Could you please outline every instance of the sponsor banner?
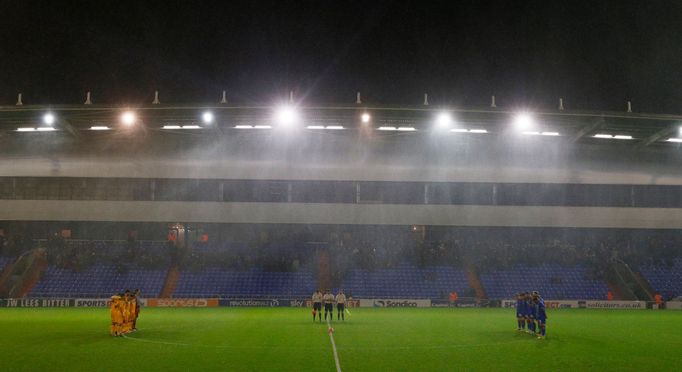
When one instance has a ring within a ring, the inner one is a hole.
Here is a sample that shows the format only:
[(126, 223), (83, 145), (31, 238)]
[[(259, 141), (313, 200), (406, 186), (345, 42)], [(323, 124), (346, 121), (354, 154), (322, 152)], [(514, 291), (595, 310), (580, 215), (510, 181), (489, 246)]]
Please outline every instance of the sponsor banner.
[(451, 304), (449, 300), (442, 300), (438, 299), (440, 300), (431, 300), (431, 307), (438, 308), (452, 307), (451, 306)]
[(224, 299), (220, 301), (220, 306), (235, 307), (272, 307), (291, 306), (291, 300), (269, 299)]
[[(587, 301), (569, 300), (544, 300), (546, 309), (551, 309), (562, 308), (573, 308), (586, 307), (580, 305)], [(501, 304), (503, 308), (516, 308), (516, 300), (503, 300)]]
[(666, 301), (665, 307), (666, 309), (681, 310), (682, 310), (682, 302), (678, 301), (668, 301), (667, 303)]
[(213, 299), (199, 298), (151, 298), (146, 300), (146, 306), (153, 307), (215, 307), (219, 306), (219, 300), (214, 298)]
[(74, 300), (74, 306), (77, 307), (109, 307), (111, 304), (111, 299), (105, 298), (101, 298), (97, 299), (93, 298), (87, 299), (81, 299), (79, 298)]
[(582, 307), (594, 309), (646, 309), (646, 301), (599, 301), (589, 300), (587, 301), (579, 301), (579, 307)]
[(368, 307), (391, 308), (416, 307), (431, 307), (431, 299), (360, 299), (360, 307)]
[(20, 299), (10, 299), (0, 300), (0, 306), (3, 307), (69, 307), (73, 306), (74, 300), (62, 298), (63, 299), (52, 299), (30, 298), (24, 298)]

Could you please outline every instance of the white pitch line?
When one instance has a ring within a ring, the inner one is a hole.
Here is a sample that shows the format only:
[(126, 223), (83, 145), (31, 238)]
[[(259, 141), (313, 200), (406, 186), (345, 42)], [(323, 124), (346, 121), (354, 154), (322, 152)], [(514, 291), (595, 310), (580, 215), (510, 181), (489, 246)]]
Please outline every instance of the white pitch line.
[(330, 321), (328, 320), (327, 319), (328, 331), (333, 351), (334, 361), (335, 359), (336, 370), (337, 372), (341, 372), (340, 360), (339, 359), (335, 342), (333, 335), (332, 327)]

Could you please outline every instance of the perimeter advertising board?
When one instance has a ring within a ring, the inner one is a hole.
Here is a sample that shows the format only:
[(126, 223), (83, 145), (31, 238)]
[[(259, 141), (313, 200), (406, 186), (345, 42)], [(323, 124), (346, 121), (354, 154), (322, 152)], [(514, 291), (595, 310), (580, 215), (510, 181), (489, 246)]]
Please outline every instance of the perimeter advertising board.
[(646, 309), (646, 301), (593, 301), (589, 300), (587, 301), (579, 301), (579, 306), (582, 307), (594, 309)]
[(147, 306), (152, 307), (215, 307), (219, 306), (219, 300), (214, 298), (208, 298), (210, 299), (202, 298), (151, 298), (147, 300)]
[[(552, 309), (561, 308), (576, 308), (581, 307), (580, 304), (581, 301), (576, 300), (544, 300), (546, 308), (554, 308)], [(502, 307), (507, 308), (516, 308), (516, 300), (502, 300)]]
[(20, 299), (8, 299), (0, 300), (0, 307), (71, 307), (74, 303), (74, 299), (68, 299), (64, 298), (58, 299), (51, 299), (29, 298), (24, 298)]
[(431, 307), (431, 299), (359, 299), (360, 307), (392, 308), (421, 307)]

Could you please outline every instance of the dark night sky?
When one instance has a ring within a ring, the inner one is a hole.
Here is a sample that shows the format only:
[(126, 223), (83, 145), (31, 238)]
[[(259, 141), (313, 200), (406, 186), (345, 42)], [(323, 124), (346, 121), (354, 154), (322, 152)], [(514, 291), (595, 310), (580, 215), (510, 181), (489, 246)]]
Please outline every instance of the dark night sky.
[(428, 92), (433, 103), (467, 106), (485, 106), (493, 93), (501, 106), (553, 107), (561, 95), (570, 108), (622, 110), (630, 98), (636, 111), (682, 113), (682, 7), (681, 1), (509, 1), (389, 2), (367, 1), (262, 2), (254, 0), (241, 2), (179, 1), (153, 2), (116, 2), (22, 1), (0, 0), (0, 104), (13, 104), (17, 92), (23, 91), (26, 103), (80, 103), (86, 90), (92, 90), (97, 103), (129, 103), (150, 101), (155, 89), (160, 90), (164, 103), (217, 101), (221, 90), (226, 89), (232, 102), (269, 103), (292, 89), (308, 103), (353, 102), (355, 91), (361, 90), (366, 103), (420, 103), (423, 92)]

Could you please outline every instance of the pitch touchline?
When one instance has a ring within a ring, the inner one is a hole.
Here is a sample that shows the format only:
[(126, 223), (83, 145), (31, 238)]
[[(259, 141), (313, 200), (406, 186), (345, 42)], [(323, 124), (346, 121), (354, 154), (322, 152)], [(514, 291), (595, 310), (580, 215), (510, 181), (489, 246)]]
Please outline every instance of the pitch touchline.
[(331, 343), (337, 372), (341, 372), (341, 368), (339, 359), (335, 342), (333, 335), (333, 328), (332, 328), (329, 320), (327, 318), (328, 332)]

